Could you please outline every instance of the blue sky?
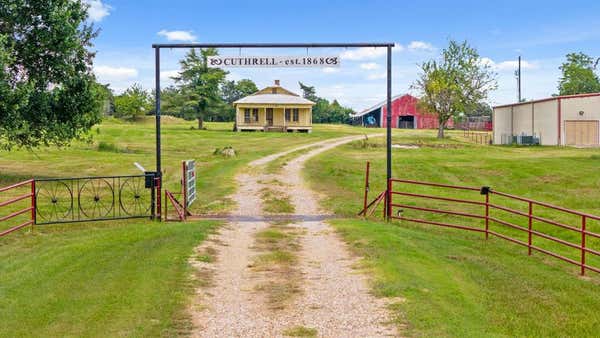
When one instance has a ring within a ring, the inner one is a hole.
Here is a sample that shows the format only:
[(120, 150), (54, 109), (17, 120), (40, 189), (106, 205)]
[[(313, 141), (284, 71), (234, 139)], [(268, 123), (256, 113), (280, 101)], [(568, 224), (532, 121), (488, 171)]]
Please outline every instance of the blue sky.
[[(178, 1), (86, 0), (91, 4), (90, 19), (101, 32), (95, 43), (96, 57), (93, 69), (102, 83), (109, 83), (117, 93), (136, 82), (148, 89), (154, 88), (154, 64), (152, 43), (165, 42), (391, 42), (399, 44), (393, 54), (393, 94), (411, 92), (410, 86), (417, 77), (419, 63), (437, 56), (449, 39), (468, 40), (497, 71), (499, 88), (488, 98), (491, 105), (516, 101), (516, 82), (513, 75), (518, 54), (523, 56), (523, 97), (528, 98), (543, 98), (555, 93), (560, 72), (558, 68), (566, 53), (580, 51), (600, 58), (600, 1), (426, 1), (314, 1), (310, 0), (200, 1)], [(315, 86), (319, 95), (331, 99), (335, 98), (357, 110), (363, 109), (385, 98), (385, 51), (372, 49), (360, 50), (309, 50), (310, 55), (334, 54), (342, 56), (342, 67), (334, 69), (230, 69), (230, 79), (252, 78), (261, 88), (280, 78), (283, 86), (298, 92), (298, 80)], [(176, 74), (179, 60), (186, 51), (180, 50), (165, 50), (162, 55), (162, 82), (168, 85), (170, 75)], [(248, 55), (306, 55), (306, 50), (237, 50), (223, 50), (221, 54)]]

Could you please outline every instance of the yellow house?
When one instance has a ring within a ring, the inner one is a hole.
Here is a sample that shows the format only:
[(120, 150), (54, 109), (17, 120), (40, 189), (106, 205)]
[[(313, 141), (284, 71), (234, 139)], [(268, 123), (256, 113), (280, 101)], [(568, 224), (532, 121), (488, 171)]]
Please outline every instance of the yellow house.
[(265, 88), (253, 94), (236, 101), (233, 104), (236, 111), (236, 131), (286, 131), (311, 132), (312, 128), (312, 107), (315, 103), (300, 96), (280, 86), (279, 80), (275, 80), (274, 85)]

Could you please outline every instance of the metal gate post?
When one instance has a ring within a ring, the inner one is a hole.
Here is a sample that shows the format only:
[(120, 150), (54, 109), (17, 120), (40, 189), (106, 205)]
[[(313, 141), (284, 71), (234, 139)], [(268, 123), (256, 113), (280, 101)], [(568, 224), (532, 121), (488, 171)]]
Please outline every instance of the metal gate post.
[(586, 216), (582, 216), (581, 227), (581, 276), (585, 275), (586, 252)]
[(368, 201), (369, 185), (369, 177), (370, 167), (370, 163), (368, 160), (366, 166), (365, 185), (364, 195), (363, 208), (364, 212), (365, 210), (365, 216), (366, 214), (367, 205)]
[(387, 186), (386, 215), (386, 220), (389, 221), (391, 217), (391, 192), (390, 185), (392, 177), (392, 153), (391, 149), (392, 143), (392, 131), (391, 127), (392, 117), (392, 102), (391, 98), (392, 88), (392, 74), (391, 70), (392, 66), (392, 47), (388, 45), (387, 50), (387, 101), (386, 132), (386, 138), (387, 150), (386, 154), (387, 160)]
[(36, 189), (35, 180), (34, 178), (31, 182), (31, 222), (32, 220), (31, 229), (33, 233), (35, 222), (36, 224)]

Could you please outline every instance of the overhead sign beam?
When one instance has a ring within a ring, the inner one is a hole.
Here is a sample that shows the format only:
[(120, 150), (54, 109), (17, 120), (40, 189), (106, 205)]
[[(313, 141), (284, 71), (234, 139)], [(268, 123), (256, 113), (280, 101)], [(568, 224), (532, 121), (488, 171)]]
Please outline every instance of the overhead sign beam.
[[(392, 63), (391, 59), (392, 55), (392, 49), (396, 43), (379, 43), (359, 42), (357, 43), (189, 43), (167, 44), (153, 44), (152, 46), (155, 50), (155, 102), (156, 132), (156, 167), (157, 175), (161, 176), (161, 165), (160, 112), (160, 49), (165, 48), (171, 49), (182, 48), (308, 48), (356, 48), (371, 47), (373, 48), (382, 47), (387, 49), (387, 116), (386, 120), (387, 160), (387, 180), (390, 181), (392, 173), (391, 162), (391, 118), (392, 106), (391, 101)], [(391, 193), (389, 188), (387, 191), (388, 195), (386, 206), (386, 211), (387, 219), (389, 220), (391, 213), (389, 193)]]

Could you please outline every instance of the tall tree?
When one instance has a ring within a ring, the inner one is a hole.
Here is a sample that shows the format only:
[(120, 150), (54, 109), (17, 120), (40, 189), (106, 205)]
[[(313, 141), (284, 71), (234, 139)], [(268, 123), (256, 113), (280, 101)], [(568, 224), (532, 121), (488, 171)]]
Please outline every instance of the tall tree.
[(569, 95), (576, 94), (600, 92), (600, 80), (597, 74), (594, 73), (600, 59), (595, 60), (595, 59), (583, 53), (571, 53), (566, 55), (567, 61), (565, 62), (559, 67), (562, 73), (559, 83), (559, 95)]
[(233, 80), (229, 81), (225, 81), (221, 87), (223, 100), (230, 105), (234, 102), (244, 97), (252, 94), (258, 91), (256, 84), (250, 79), (242, 79), (237, 82)]
[(114, 116), (117, 117), (132, 120), (138, 119), (147, 114), (152, 109), (153, 103), (152, 96), (138, 84), (135, 84), (130, 87), (122, 94), (115, 97), (115, 109)]
[(460, 43), (451, 40), (448, 46), (442, 52), (441, 58), (428, 61), (420, 65), (421, 73), (413, 87), (420, 91), (421, 95), (420, 104), (426, 110), (437, 115), (439, 124), (438, 133), (438, 138), (444, 138), (444, 130), (449, 119), (453, 117), (458, 117), (459, 113), (470, 111), (488, 97), (488, 93), (496, 87), (495, 73), (492, 72), (490, 65), (482, 62), (477, 50), (468, 45), (467, 41)]
[(100, 121), (99, 107), (102, 94), (96, 84), (91, 69), (94, 53), (88, 50), (92, 45), (92, 39), (98, 34), (92, 27), (86, 24), (87, 15), (87, 6), (80, 1), (68, 0), (45, 1), (29, 0), (3, 0), (0, 11), (0, 149), (19, 147), (33, 148), (42, 145), (66, 145), (73, 139), (82, 138), (92, 126)]
[(319, 99), (320, 98), (316, 95), (316, 91), (314, 86), (310, 86), (306, 85), (299, 81), (299, 85), (303, 93), (303, 97), (316, 103)]
[(195, 49), (190, 50), (184, 59), (180, 61), (181, 68), (181, 72), (179, 76), (173, 77), (184, 99), (182, 110), (182, 117), (187, 118), (196, 118), (198, 121), (198, 128), (202, 129), (204, 120), (209, 112), (222, 109), (223, 105), (223, 101), (220, 94), (220, 86), (224, 81), (227, 73), (219, 68), (209, 68), (207, 65), (207, 57), (219, 54), (215, 48), (208, 48), (206, 49), (200, 49), (200, 54), (197, 53)]

